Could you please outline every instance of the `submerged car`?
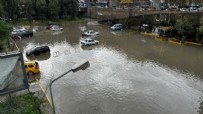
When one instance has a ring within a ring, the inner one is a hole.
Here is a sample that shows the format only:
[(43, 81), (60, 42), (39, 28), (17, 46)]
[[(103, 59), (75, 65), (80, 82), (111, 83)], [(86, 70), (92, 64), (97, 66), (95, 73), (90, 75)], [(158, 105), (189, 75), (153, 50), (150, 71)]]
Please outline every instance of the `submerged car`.
[(17, 35), (23, 37), (32, 37), (33, 36), (33, 32), (28, 30), (24, 30), (16, 29), (17, 30), (13, 30), (11, 33), (12, 37), (13, 35)]
[(121, 24), (115, 24), (109, 28), (112, 30), (122, 30), (123, 29), (123, 25)]
[(193, 6), (192, 5), (189, 9), (190, 12), (198, 12), (199, 10), (197, 7)]
[(186, 12), (190, 10), (189, 9), (185, 7), (181, 7), (183, 8), (180, 8), (180, 11)]
[(99, 41), (89, 38), (84, 39), (80, 40), (81, 45), (83, 46), (88, 45), (92, 45), (100, 43), (99, 42)]
[(55, 31), (63, 31), (63, 28), (57, 25), (52, 25), (54, 26), (51, 26), (50, 30)]
[(38, 62), (34, 61), (26, 61), (24, 62), (25, 66), (26, 74), (29, 75), (29, 76), (40, 72), (39, 66)]
[(46, 28), (47, 29), (51, 29), (52, 26), (59, 26), (59, 24), (53, 23), (49, 23)]
[(37, 46), (33, 47), (27, 51), (26, 50), (26, 54), (27, 56), (32, 55), (39, 55), (43, 53), (50, 52), (50, 48), (49, 47), (44, 45), (45, 46)]
[(99, 32), (97, 32), (93, 30), (89, 30), (85, 32), (81, 35), (86, 36), (94, 36), (99, 35)]
[(32, 37), (33, 36), (33, 32), (28, 30), (23, 31), (20, 35), (22, 37)]

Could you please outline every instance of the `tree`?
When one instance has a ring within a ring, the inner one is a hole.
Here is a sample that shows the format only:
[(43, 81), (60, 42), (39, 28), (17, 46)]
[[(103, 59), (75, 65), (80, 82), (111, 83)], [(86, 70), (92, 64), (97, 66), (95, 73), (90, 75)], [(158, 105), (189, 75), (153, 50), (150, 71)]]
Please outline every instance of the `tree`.
[(200, 25), (198, 29), (199, 32), (201, 36), (200, 39), (201, 37), (201, 41), (199, 38), (199, 41), (203, 42), (203, 15), (200, 19)]
[(51, 18), (55, 18), (58, 17), (60, 7), (59, 4), (58, 0), (50, 0), (48, 6), (47, 10), (48, 10)]
[(26, 18), (28, 19), (30, 24), (31, 24), (32, 17), (33, 11), (34, 13), (33, 8), (33, 1), (29, 0), (19, 0), (18, 3), (18, 4), (20, 15), (23, 14), (25, 14)]
[[(1, 14), (5, 13), (4, 12), (2, 1), (2, 0), (0, 0), (0, 14)], [(1, 16), (3, 15), (0, 15)]]
[(2, 0), (3, 7), (5, 12), (6, 17), (10, 18), (13, 23), (15, 23), (19, 9), (18, 11), (18, 5), (17, 0)]
[(197, 18), (196, 16), (190, 17), (192, 16), (184, 16), (176, 20), (175, 28), (179, 31), (178, 32), (179, 36), (181, 36), (181, 40), (184, 41), (186, 37), (186, 35), (191, 35), (191, 34), (195, 35), (196, 34), (196, 30), (194, 25), (196, 24), (195, 21)]
[[(60, 7), (61, 5), (60, 10), (60, 14), (63, 13), (65, 15), (67, 15), (71, 17), (71, 18), (75, 18), (77, 16), (78, 12), (79, 3), (78, 0), (61, 0), (60, 3)], [(66, 11), (63, 11), (64, 10)]]
[(8, 39), (10, 31), (11, 31), (11, 27), (6, 23), (0, 20), (0, 50), (2, 50), (8, 47), (9, 46), (8, 41), (9, 43)]
[(203, 34), (203, 15), (200, 19), (200, 21), (199, 32)]
[(195, 25), (195, 21), (193, 20), (196, 20), (197, 17), (193, 16), (194, 17), (184, 16), (176, 20), (175, 28), (178, 30), (183, 30), (184, 32), (189, 31), (186, 33), (191, 32), (195, 32), (194, 25)]
[(46, 10), (46, 1), (44, 0), (36, 0), (36, 14), (38, 18), (39, 16), (42, 20), (45, 16)]

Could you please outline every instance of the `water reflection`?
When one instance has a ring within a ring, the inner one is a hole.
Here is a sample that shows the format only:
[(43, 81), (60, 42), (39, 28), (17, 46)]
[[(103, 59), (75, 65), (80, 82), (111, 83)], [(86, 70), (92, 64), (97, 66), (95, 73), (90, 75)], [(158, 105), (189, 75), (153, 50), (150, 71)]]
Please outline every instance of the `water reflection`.
[(112, 34), (116, 36), (120, 36), (121, 35), (121, 31), (111, 31)]
[(143, 36), (130, 31), (119, 31), (119, 35), (113, 35), (107, 26), (99, 25), (88, 23), (88, 28), (100, 31), (100, 35), (96, 39), (100, 41), (100, 45), (85, 47), (81, 47), (79, 43), (81, 36), (80, 26), (86, 26), (86, 24), (81, 24), (69, 23), (64, 28), (64, 32), (59, 35), (44, 34), (36, 36), (31, 39), (23, 39), (20, 43), (21, 49), (25, 50), (37, 44), (45, 44), (49, 46), (51, 50), (50, 55), (47, 59), (39, 60), (39, 62), (41, 73), (41, 82), (45, 87), (53, 78), (60, 75), (72, 67), (76, 63), (82, 59), (86, 59), (90, 61), (90, 67), (84, 71), (80, 71), (76, 73), (70, 73), (54, 84), (54, 98), (57, 110), (61, 114), (73, 113), (102, 114), (130, 114), (134, 113), (141, 114), (196, 114), (199, 110), (202, 94), (203, 87), (202, 78), (203, 74), (202, 69), (203, 65), (201, 61), (203, 56), (201, 48), (181, 46), (176, 46), (165, 43), (154, 41), (152, 38)]
[(28, 82), (31, 83), (35, 82), (36, 80), (40, 81), (41, 77), (41, 73), (37, 73), (39, 74), (34, 74), (30, 76), (28, 76)]
[(51, 33), (53, 35), (57, 35), (62, 34), (63, 31), (55, 31)]
[(98, 47), (98, 43), (97, 45), (86, 46), (82, 46), (80, 47), (84, 50), (93, 50)]
[[(73, 59), (72, 57), (77, 55), (83, 58), (88, 58), (89, 62), (90, 60), (91, 67), (84, 71), (79, 72), (74, 74), (68, 75), (59, 81), (55, 85), (55, 91), (57, 110), (60, 113), (81, 113), (79, 112), (87, 113), (102, 114), (109, 113), (114, 114), (133, 113), (135, 112), (141, 114), (162, 114), (164, 113), (169, 114), (173, 113), (184, 114), (189, 114), (196, 113), (199, 106), (199, 98), (202, 94), (201, 90), (203, 89), (202, 82), (192, 78), (193, 76), (159, 65), (153, 62), (149, 62), (129, 61), (126, 56), (117, 51), (107, 48), (102, 48), (98, 48), (94, 50), (88, 51), (83, 51), (78, 54), (73, 54), (70, 56), (59, 57), (58, 59), (62, 60), (73, 61), (79, 59), (78, 57)], [(70, 63), (63, 63), (65, 69), (61, 68), (64, 70), (69, 68)], [(55, 63), (55, 66), (57, 66), (62, 63)], [(60, 97), (58, 97), (56, 93), (60, 93)], [(185, 78), (190, 76), (192, 79)]]
[(79, 29), (83, 32), (87, 30), (86, 26), (80, 26)]

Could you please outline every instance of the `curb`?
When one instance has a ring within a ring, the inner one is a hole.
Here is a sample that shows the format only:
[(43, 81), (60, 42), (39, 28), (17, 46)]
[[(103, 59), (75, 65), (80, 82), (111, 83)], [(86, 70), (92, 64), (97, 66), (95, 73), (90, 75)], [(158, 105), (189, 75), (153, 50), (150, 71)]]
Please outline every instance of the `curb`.
[(51, 101), (49, 96), (46, 95), (46, 92), (43, 88), (38, 79), (36, 79), (36, 81), (42, 91), (45, 96), (46, 99), (51, 107), (52, 107)]

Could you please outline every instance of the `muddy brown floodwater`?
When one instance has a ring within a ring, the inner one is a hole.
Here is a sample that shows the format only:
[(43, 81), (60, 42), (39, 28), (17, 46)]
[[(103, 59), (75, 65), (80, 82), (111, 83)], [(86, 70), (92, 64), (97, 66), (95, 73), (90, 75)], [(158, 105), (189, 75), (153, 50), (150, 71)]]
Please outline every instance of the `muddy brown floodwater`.
[[(124, 31), (113, 32), (109, 30), (109, 26), (98, 24), (93, 21), (86, 21), (82, 22), (74, 22), (63, 24), (64, 30), (62, 33), (58, 32), (36, 32), (32, 38), (24, 38), (20, 41), (16, 42), (23, 51), (26, 60), (25, 51), (35, 45), (48, 45), (51, 50), (50, 55), (45, 54), (32, 58), (38, 61), (41, 69), (41, 79), (40, 81), (46, 90), (47, 85), (53, 78), (58, 76), (68, 70), (77, 62), (86, 59), (90, 61), (90, 67), (83, 71), (79, 71), (75, 73), (70, 73), (53, 84), (54, 100), (57, 113), (62, 114), (197, 114), (201, 111), (203, 83), (202, 81), (203, 77), (203, 47), (176, 45), (169, 44), (166, 42), (159, 42), (150, 37), (144, 36), (132, 31), (122, 30)], [(92, 29), (100, 33), (100, 35), (94, 39), (99, 41), (99, 45), (82, 47), (79, 42), (82, 31), (87, 30), (88, 29)]]

